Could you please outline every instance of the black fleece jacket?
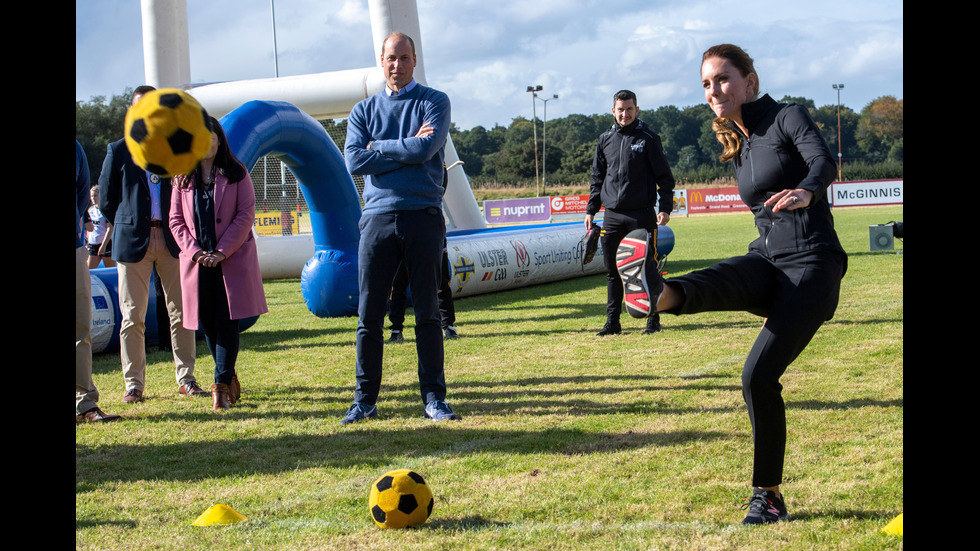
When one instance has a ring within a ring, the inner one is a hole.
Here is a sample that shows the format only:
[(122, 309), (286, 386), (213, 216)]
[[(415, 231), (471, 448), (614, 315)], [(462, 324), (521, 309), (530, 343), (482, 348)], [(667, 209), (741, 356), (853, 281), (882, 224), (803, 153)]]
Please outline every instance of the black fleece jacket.
[(601, 206), (611, 210), (626, 211), (647, 209), (652, 210), (659, 194), (660, 201), (659, 212), (671, 213), (673, 204), (674, 179), (664, 153), (660, 137), (640, 120), (636, 119), (624, 128), (616, 123), (599, 137), (593, 162), (590, 195), (586, 210), (588, 214), (594, 215), (599, 212)]
[[(749, 245), (749, 249), (770, 257), (788, 253), (812, 250), (843, 250), (836, 233), (827, 195), (827, 189), (836, 176), (836, 164), (826, 143), (806, 109), (798, 104), (778, 104), (768, 94), (742, 106), (742, 118), (750, 136), (744, 136), (735, 125), (731, 125), (743, 138), (742, 151), (733, 161), (741, 198), (755, 215), (755, 221), (760, 237)], [(774, 213), (771, 206), (764, 206), (765, 200), (781, 190), (801, 188), (812, 192), (813, 197), (808, 207)]]

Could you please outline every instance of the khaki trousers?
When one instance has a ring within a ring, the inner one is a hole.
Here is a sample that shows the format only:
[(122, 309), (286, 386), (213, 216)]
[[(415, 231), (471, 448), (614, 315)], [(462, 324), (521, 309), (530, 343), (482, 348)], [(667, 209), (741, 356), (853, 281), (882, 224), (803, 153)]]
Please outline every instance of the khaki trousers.
[(76, 247), (76, 416), (95, 408), (98, 404), (99, 394), (92, 381), (91, 312), (92, 307), (91, 288), (91, 282), (88, 265), (88, 252), (86, 247)]
[[(195, 358), (195, 333), (183, 327), (179, 261), (171, 255), (164, 240), (162, 228), (153, 227), (151, 232), (147, 253), (141, 261), (134, 263), (118, 262), (119, 297), (122, 319), (120, 329), (120, 355), (126, 390), (136, 389), (142, 392), (145, 386), (146, 355), (145, 342), (145, 319), (148, 307), (151, 273), (155, 267), (164, 292), (170, 323), (170, 331), (174, 362), (176, 367), (176, 380), (179, 386), (196, 380), (193, 374)], [(164, 306), (157, 303), (157, 309)]]

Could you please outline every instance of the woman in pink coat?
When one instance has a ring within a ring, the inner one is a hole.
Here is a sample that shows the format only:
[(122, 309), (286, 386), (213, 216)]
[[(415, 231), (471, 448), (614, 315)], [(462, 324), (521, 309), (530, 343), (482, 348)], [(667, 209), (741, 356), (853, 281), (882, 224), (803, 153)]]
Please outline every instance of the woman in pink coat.
[(247, 169), (232, 153), (218, 121), (211, 117), (212, 148), (191, 174), (175, 177), (169, 225), (181, 252), (179, 256), (182, 288), (183, 322), (186, 329), (196, 330), (199, 325), (203, 328), (208, 346), (215, 362), (215, 384), (211, 387), (214, 411), (226, 410), (240, 398), (240, 388), (235, 367), (239, 346), (239, 320), (268, 312), (261, 278), (255, 242), (252, 232), (255, 212), (255, 194)]

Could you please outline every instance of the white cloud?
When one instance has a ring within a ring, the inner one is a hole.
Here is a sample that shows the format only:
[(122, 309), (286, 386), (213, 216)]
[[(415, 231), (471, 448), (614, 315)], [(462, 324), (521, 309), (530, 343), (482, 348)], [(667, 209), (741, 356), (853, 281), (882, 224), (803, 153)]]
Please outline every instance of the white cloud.
[(336, 13), (337, 19), (341, 24), (351, 25), (356, 24), (369, 24), (369, 13), (363, 8), (363, 3), (355, 0), (346, 0)]
[[(530, 99), (524, 89), (529, 84), (543, 84), (543, 94), (561, 96), (548, 104), (549, 117), (607, 112), (612, 92), (622, 88), (634, 89), (646, 110), (669, 104), (684, 107), (703, 102), (698, 73), (701, 53), (710, 45), (726, 41), (743, 45), (756, 60), (764, 88), (778, 98), (787, 95), (810, 97), (820, 106), (837, 101), (830, 83), (847, 83), (841, 99), (856, 110), (880, 95), (902, 95), (903, 3), (889, 0), (827, 0), (821, 5), (763, 0), (690, 0), (682, 3), (659, 0), (496, 0), (417, 0), (427, 82), (450, 93), (458, 126), (509, 124), (514, 117), (531, 115)], [(276, 2), (276, 41), (281, 77), (359, 68), (376, 63), (366, 0), (291, 0)], [(275, 70), (269, 0), (209, 0), (188, 2), (191, 43), (191, 73), (195, 82), (270, 77)], [(76, 2), (76, 99), (88, 100), (91, 95), (113, 95), (142, 82), (139, 6), (131, 0), (88, 0)]]

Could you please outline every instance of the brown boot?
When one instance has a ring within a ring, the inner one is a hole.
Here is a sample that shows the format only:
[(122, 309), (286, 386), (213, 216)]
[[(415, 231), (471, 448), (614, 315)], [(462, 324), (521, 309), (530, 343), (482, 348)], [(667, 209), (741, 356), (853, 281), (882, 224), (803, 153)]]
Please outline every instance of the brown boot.
[(229, 385), (216, 383), (211, 386), (213, 405), (212, 409), (215, 411), (222, 411), (230, 408), (229, 399)]
[(237, 375), (233, 375), (231, 381), (229, 385), (229, 402), (232, 406), (238, 401), (241, 395), (241, 387)]

